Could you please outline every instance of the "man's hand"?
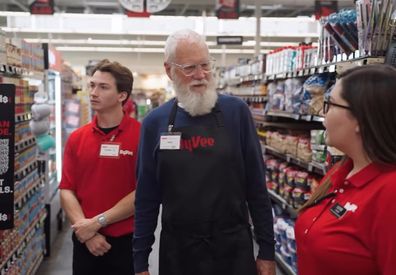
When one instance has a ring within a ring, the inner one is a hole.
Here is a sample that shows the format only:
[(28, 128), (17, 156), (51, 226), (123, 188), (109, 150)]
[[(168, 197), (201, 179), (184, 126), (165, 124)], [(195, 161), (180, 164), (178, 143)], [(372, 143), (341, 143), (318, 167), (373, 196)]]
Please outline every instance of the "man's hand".
[(92, 218), (90, 219), (81, 219), (71, 226), (71, 227), (75, 233), (77, 238), (81, 243), (85, 243), (87, 240), (91, 239), (100, 228), (101, 227), (99, 223), (97, 222), (96, 218)]
[(134, 274), (136, 275), (149, 275), (151, 274), (147, 271), (139, 273)]
[(106, 238), (102, 235), (98, 233), (96, 233), (93, 237), (85, 242), (85, 244), (90, 252), (92, 254), (95, 256), (102, 256), (106, 253), (111, 249), (111, 245), (106, 241)]
[(257, 270), (257, 274), (260, 275), (275, 275), (276, 270), (275, 263), (276, 262), (272, 261), (258, 259), (256, 261)]

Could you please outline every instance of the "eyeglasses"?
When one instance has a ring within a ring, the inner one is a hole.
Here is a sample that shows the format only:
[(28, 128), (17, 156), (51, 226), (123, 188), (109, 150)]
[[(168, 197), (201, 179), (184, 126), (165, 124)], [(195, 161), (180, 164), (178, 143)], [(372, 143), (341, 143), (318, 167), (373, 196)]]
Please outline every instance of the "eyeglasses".
[(324, 100), (323, 107), (323, 113), (326, 115), (330, 108), (330, 106), (333, 106), (346, 109), (350, 110), (350, 107), (348, 106), (337, 104), (330, 101), (330, 97), (328, 96), (326, 96)]
[(205, 73), (209, 73), (215, 69), (215, 60), (211, 60), (198, 64), (178, 64), (173, 62), (169, 62), (167, 63), (175, 66), (186, 76), (192, 76), (198, 69), (199, 68)]

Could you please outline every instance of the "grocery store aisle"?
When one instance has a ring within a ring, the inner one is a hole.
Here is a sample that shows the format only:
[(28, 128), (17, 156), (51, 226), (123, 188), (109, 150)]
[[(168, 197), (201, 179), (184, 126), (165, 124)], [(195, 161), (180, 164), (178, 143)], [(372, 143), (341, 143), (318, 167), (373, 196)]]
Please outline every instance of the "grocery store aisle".
[(41, 265), (36, 274), (39, 275), (72, 275), (72, 254), (73, 248), (71, 238), (71, 231), (68, 223), (66, 222), (63, 227), (63, 230), (59, 234), (53, 245), (50, 257), (45, 257)]
[[(57, 239), (54, 244), (51, 257), (46, 258), (42, 263), (36, 274), (39, 275), (72, 275), (72, 249), (71, 232), (69, 225), (65, 224), (63, 231), (59, 234)], [(159, 249), (158, 242), (156, 242), (153, 247), (153, 251), (150, 256), (149, 262), (150, 266), (150, 275), (158, 275), (158, 255)], [(280, 275), (285, 275), (278, 268), (275, 274)], [(156, 233), (156, 240), (158, 240), (159, 234), (159, 228), (157, 228)]]

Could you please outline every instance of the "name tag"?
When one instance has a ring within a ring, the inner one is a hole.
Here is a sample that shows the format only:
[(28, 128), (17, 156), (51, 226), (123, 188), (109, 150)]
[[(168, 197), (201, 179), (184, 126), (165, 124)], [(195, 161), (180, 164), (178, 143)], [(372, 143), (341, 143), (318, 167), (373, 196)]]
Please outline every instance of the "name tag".
[(180, 149), (181, 137), (181, 133), (179, 132), (167, 132), (169, 133), (165, 133), (161, 134), (160, 139), (160, 149), (163, 150), (178, 150)]
[(100, 157), (117, 158), (119, 157), (120, 145), (121, 144), (109, 143), (103, 143), (102, 145), (101, 143), (100, 153)]
[(341, 204), (336, 203), (333, 207), (330, 208), (331, 213), (338, 218), (340, 218), (346, 213), (347, 209), (340, 205)]

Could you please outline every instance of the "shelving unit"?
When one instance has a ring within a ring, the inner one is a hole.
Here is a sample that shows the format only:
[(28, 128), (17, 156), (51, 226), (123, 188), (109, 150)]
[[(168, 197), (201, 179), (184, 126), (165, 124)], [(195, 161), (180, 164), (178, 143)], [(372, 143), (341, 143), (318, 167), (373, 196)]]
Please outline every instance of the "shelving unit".
[[(13, 125), (10, 132), (13, 137), (14, 143), (9, 145), (9, 154), (13, 159), (8, 166), (13, 165), (13, 178), (6, 178), (6, 187), (11, 189), (12, 198), (6, 209), (2, 209), (4, 204), (0, 205), (0, 214), (5, 210), (8, 215), (13, 216), (13, 222), (0, 227), (0, 274), (34, 274), (42, 262), (45, 251), (44, 222), (47, 216), (43, 199), (45, 177), (38, 175), (37, 149), (36, 138), (30, 133), (29, 121), (33, 118), (29, 108), (33, 102), (33, 96), (30, 84), (27, 78), (32, 78), (37, 83), (43, 83), (43, 73), (30, 71), (24, 68), (0, 63), (0, 83), (8, 83), (10, 87), (15, 86), (14, 93), (10, 95), (14, 107), (10, 107), (13, 113), (8, 119), (5, 125)], [(0, 193), (0, 202), (5, 195), (11, 195)], [(1, 86), (0, 92), (4, 95), (2, 88), (7, 86)]]
[(300, 121), (311, 122), (322, 122), (324, 121), (324, 117), (313, 115), (306, 115), (291, 113), (279, 111), (265, 111), (264, 114), (264, 116), (273, 117), (277, 117), (288, 118)]
[(282, 257), (282, 256), (277, 253), (275, 253), (275, 259), (278, 264), (282, 270), (284, 272), (288, 275), (297, 275), (290, 266), (286, 263)]
[(335, 72), (339, 73), (345, 70), (354, 66), (359, 66), (377, 63), (384, 63), (384, 57), (361, 57), (359, 58), (341, 61), (342, 58), (338, 58), (340, 61), (332, 63), (324, 64), (308, 68), (303, 69), (298, 71), (279, 73), (277, 74), (265, 75), (264, 74), (262, 78), (264, 82), (287, 79), (287, 78), (304, 77), (327, 72), (331, 73), (335, 73)]
[(31, 120), (32, 118), (31, 113), (29, 112), (25, 112), (27, 113), (23, 113), (17, 114), (15, 116), (15, 121), (16, 123), (27, 122)]
[[(12, 266), (14, 262), (20, 255), (23, 248), (31, 239), (32, 234), (34, 233), (36, 229), (43, 226), (44, 219), (46, 218), (46, 211), (43, 209), (40, 213), (37, 219), (34, 221), (32, 223), (24, 235), (23, 235), (21, 240), (8, 255), (9, 256), (4, 257), (5, 260), (0, 264), (0, 273), (1, 275), (6, 274), (6, 270)], [(37, 266), (40, 263), (36, 263)], [(33, 271), (34, 267), (32, 267)], [(43, 259), (43, 257), (40, 258)]]
[(289, 204), (280, 196), (273, 191), (272, 190), (268, 190), (271, 200), (281, 206), (283, 210), (284, 210), (289, 214), (291, 218), (296, 218), (297, 216), (297, 210)]
[[(262, 152), (274, 157), (315, 175), (315, 178), (319, 178), (325, 175), (328, 169), (324, 163), (320, 163), (313, 161), (305, 161), (293, 155), (283, 153), (275, 148), (265, 144), (266, 136), (266, 129), (279, 129), (285, 132), (292, 130), (300, 130), (305, 131), (317, 129), (323, 129), (324, 117), (317, 115), (293, 113), (282, 111), (267, 110), (265, 106), (269, 98), (263, 91), (267, 89), (258, 89), (257, 87), (268, 84), (274, 81), (285, 80), (291, 78), (307, 78), (316, 74), (328, 73), (333, 74), (340, 73), (354, 66), (360, 66), (375, 63), (384, 63), (384, 57), (359, 57), (355, 54), (353, 59), (347, 60), (345, 55), (340, 55), (336, 56), (337, 62), (306, 68), (296, 71), (273, 74), (257, 73), (248, 75), (238, 76), (229, 73), (227, 81), (223, 81), (225, 87), (221, 87), (224, 92), (240, 98), (246, 102), (250, 107), (253, 118), (258, 128), (258, 135), (262, 144)], [(297, 218), (297, 210), (291, 205), (281, 196), (274, 191), (269, 189), (268, 192), (272, 202), (280, 206), (283, 211), (292, 219)], [(290, 266), (286, 262), (279, 253), (276, 253), (276, 260), (285, 273), (292, 275), (296, 274)], [(241, 67), (245, 67), (244, 63)], [(312, 149), (316, 149), (314, 145)]]
[(25, 74), (28, 72), (25, 69), (18, 67), (6, 64), (1, 64), (0, 62), (0, 73), (1, 73), (9, 75), (15, 75), (19, 77), (23, 75), (21, 74)]
[(269, 146), (263, 144), (262, 148), (264, 148), (264, 152), (275, 156), (278, 158), (282, 159), (289, 163), (296, 165), (310, 172), (313, 172), (323, 176), (327, 173), (327, 168), (325, 164), (323, 164), (315, 162), (307, 162), (300, 159), (295, 156), (288, 154), (284, 154), (273, 148)]

